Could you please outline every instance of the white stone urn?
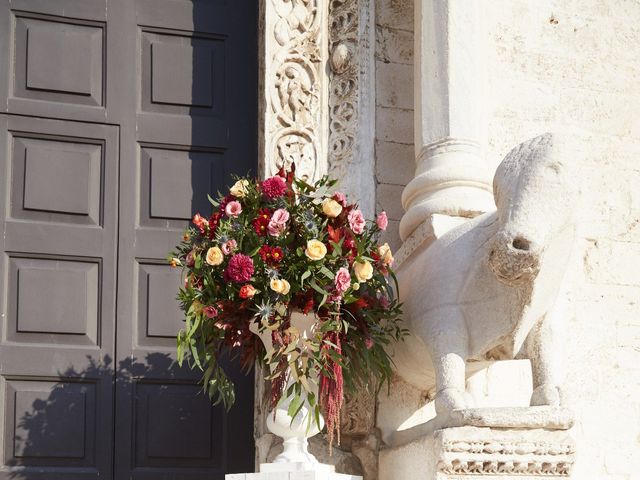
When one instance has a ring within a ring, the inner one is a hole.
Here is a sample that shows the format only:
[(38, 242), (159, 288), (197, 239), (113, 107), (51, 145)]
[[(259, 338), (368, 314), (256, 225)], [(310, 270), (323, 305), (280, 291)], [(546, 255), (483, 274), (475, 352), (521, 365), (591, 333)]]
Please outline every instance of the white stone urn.
[[(311, 468), (316, 466), (320, 463), (308, 450), (308, 438), (318, 434), (324, 426), (324, 420), (320, 414), (320, 426), (315, 420), (313, 411), (306, 402), (292, 420), (288, 413), (288, 409), (294, 397), (282, 397), (275, 409), (268, 414), (266, 421), (267, 427), (270, 432), (283, 439), (283, 452), (274, 459), (273, 463), (294, 463), (302, 467), (307, 466)], [(290, 324), (293, 329), (297, 329), (300, 339), (306, 339), (310, 337), (317, 322), (317, 317), (313, 314), (305, 314), (295, 309), (290, 315)], [(252, 323), (251, 331), (260, 337), (266, 349), (268, 355), (274, 350), (271, 333), (267, 328), (259, 333), (257, 324)], [(312, 387), (317, 399), (317, 379), (310, 379)], [(294, 381), (290, 375), (287, 382), (287, 389)]]
[[(266, 420), (267, 427), (271, 433), (283, 438), (283, 452), (278, 455), (273, 461), (273, 463), (295, 462), (313, 465), (317, 464), (318, 460), (308, 451), (308, 439), (321, 431), (318, 426), (314, 418), (313, 411), (305, 404), (293, 419), (288, 415), (288, 409), (291, 402), (291, 397), (281, 399), (274, 412), (270, 412)], [(325, 425), (321, 416), (320, 419), (320, 426), (321, 428)]]

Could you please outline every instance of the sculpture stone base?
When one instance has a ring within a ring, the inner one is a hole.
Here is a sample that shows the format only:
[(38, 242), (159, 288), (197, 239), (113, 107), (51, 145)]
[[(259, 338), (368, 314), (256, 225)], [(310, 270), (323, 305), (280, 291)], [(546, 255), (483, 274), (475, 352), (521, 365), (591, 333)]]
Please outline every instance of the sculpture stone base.
[[(568, 477), (574, 462), (575, 444), (568, 430), (574, 422), (567, 418), (562, 409), (530, 409), (529, 415), (511, 416), (517, 409), (505, 409), (501, 414), (500, 409), (477, 409), (459, 413), (459, 421), (464, 421), (467, 425), (440, 429), (430, 434), (401, 446), (380, 451), (379, 480), (469, 480), (499, 475), (501, 479), (543, 479)], [(512, 424), (506, 425), (510, 419)]]
[(435, 442), (438, 471), (446, 475), (493, 475), (497, 474), (533, 477), (568, 476), (574, 461), (575, 446), (573, 441), (566, 431), (551, 431), (542, 429), (520, 430), (495, 429), (484, 427), (468, 427), (442, 429), (435, 434)]
[(362, 476), (356, 476), (336, 473), (334, 466), (320, 463), (312, 465), (308, 463), (298, 462), (285, 462), (281, 463), (265, 463), (261, 464), (259, 473), (229, 474), (225, 476), (225, 480), (362, 480)]

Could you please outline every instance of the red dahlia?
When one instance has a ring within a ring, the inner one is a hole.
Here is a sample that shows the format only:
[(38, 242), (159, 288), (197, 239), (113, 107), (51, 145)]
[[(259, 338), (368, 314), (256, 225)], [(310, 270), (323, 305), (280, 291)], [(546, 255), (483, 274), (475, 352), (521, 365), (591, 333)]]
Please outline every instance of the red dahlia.
[(265, 180), (261, 183), (261, 191), (267, 198), (272, 199), (277, 198), (282, 196), (286, 193), (287, 187), (286, 181), (282, 177), (278, 176), (274, 176)]
[(268, 209), (260, 209), (256, 218), (252, 222), (253, 227), (257, 234), (261, 236), (266, 236), (268, 232), (267, 228), (272, 215), (272, 211)]
[(254, 265), (252, 260), (249, 256), (242, 254), (237, 254), (232, 256), (227, 265), (224, 275), (227, 280), (231, 280), (238, 283), (243, 283), (249, 281), (254, 272)]
[(263, 261), (267, 264), (271, 266), (275, 266), (281, 262), (283, 258), (283, 250), (279, 247), (271, 247), (267, 245), (263, 245), (259, 250), (259, 254)]

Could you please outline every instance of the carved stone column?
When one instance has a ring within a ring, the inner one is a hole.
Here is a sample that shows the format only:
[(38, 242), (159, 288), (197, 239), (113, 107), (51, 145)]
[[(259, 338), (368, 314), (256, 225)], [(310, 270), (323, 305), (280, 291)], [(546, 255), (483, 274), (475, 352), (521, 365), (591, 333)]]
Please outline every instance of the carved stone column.
[(433, 235), (433, 216), (438, 214), (456, 217), (471, 217), (494, 208), (490, 184), (490, 175), (483, 159), (483, 151), (486, 140), (486, 125), (483, 103), (485, 77), (484, 52), (483, 48), (485, 33), (482, 15), (482, 1), (454, 0), (415, 0), (415, 122), (416, 175), (403, 191), (402, 200), (406, 212), (400, 223), (400, 237), (406, 242), (419, 225), (426, 223), (421, 230), (422, 237)]
[(331, 0), (329, 4), (329, 79), (329, 131), (328, 148), (329, 170), (332, 177), (340, 179), (339, 188), (356, 201), (367, 215), (371, 216), (375, 207), (375, 154), (374, 150), (375, 128), (375, 102), (374, 87), (375, 80), (374, 61), (375, 29), (373, 23), (373, 0)]
[[(375, 203), (374, 161), (373, 64), (374, 29), (373, 24), (373, 0), (260, 0), (260, 126), (259, 157), (261, 161), (259, 175), (264, 178), (273, 175), (282, 166), (295, 162), (298, 175), (316, 179), (330, 171), (332, 176), (341, 179), (340, 189), (359, 202), (362, 209), (372, 215)], [(365, 404), (346, 398), (347, 425), (342, 427), (348, 448), (344, 450), (334, 447), (333, 456), (328, 456), (328, 444), (319, 436), (312, 438), (310, 449), (322, 462), (335, 464), (339, 471), (368, 471), (368, 478), (374, 479), (377, 466), (377, 437), (369, 438), (373, 425), (375, 405), (372, 397)], [(255, 428), (257, 464), (268, 462), (282, 449), (281, 441), (265, 430), (266, 402), (265, 386), (261, 375), (256, 375)], [(354, 419), (368, 413), (370, 421), (365, 427)], [(240, 478), (263, 478), (256, 474), (244, 474)], [(331, 474), (331, 478), (362, 478)]]

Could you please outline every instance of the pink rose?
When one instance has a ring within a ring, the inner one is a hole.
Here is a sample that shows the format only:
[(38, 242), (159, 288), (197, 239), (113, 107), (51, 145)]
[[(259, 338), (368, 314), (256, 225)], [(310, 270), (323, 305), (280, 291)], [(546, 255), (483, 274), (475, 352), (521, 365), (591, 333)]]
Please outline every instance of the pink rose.
[(366, 223), (362, 213), (359, 209), (354, 209), (348, 214), (348, 218), (349, 224), (353, 232), (357, 234), (361, 234), (364, 230), (365, 225)]
[(194, 252), (192, 251), (190, 251), (187, 255), (185, 259), (186, 265), (190, 268), (194, 266), (195, 264)]
[(273, 214), (271, 218), (267, 227), (269, 234), (273, 236), (277, 236), (284, 232), (286, 228), (286, 224), (290, 217), (289, 212), (285, 209), (277, 209)]
[(371, 349), (374, 345), (374, 344), (373, 340), (369, 337), (367, 337), (364, 342), (367, 349)]
[(332, 198), (337, 202), (341, 204), (343, 208), (347, 206), (347, 201), (346, 196), (343, 192), (335, 191)]
[(378, 214), (376, 221), (377, 225), (382, 231), (386, 230), (386, 229), (388, 225), (388, 219), (387, 215), (385, 211), (383, 211)]
[(282, 225), (271, 222), (270, 221), (267, 227), (267, 228), (269, 235), (276, 237), (283, 233), (286, 227), (285, 225)]
[(217, 316), (218, 315), (218, 311), (214, 306), (208, 305), (210, 306), (206, 306), (203, 310), (203, 313), (209, 318), (213, 318)]
[(225, 212), (228, 216), (233, 217), (237, 217), (242, 211), (242, 207), (240, 203), (240, 202), (234, 200), (228, 203), (227, 204), (225, 208)]
[(337, 272), (335, 276), (334, 283), (335, 283), (336, 291), (342, 294), (347, 291), (350, 286), (351, 282), (351, 277), (348, 269), (342, 266)]
[(237, 247), (237, 243), (235, 239), (230, 239), (222, 245), (221, 249), (225, 255), (228, 255), (234, 251)]

